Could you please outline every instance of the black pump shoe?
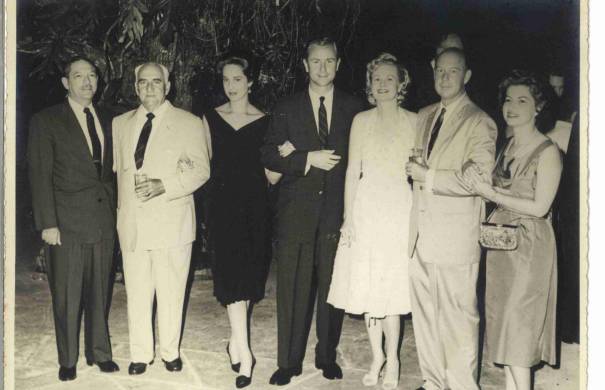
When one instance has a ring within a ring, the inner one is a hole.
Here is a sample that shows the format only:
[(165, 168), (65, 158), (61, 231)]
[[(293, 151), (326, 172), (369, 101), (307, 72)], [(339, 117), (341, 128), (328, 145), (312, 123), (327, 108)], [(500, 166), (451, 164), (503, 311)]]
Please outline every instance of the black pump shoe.
[(234, 372), (239, 373), (241, 362), (240, 362), (233, 364), (231, 361), (231, 356), (229, 352), (229, 342), (226, 347), (226, 352), (229, 358), (231, 368)]
[(236, 387), (239, 388), (243, 388), (251, 384), (253, 372), (256, 363), (256, 359), (254, 357), (253, 359), (249, 377), (242, 375), (237, 376), (235, 382)]

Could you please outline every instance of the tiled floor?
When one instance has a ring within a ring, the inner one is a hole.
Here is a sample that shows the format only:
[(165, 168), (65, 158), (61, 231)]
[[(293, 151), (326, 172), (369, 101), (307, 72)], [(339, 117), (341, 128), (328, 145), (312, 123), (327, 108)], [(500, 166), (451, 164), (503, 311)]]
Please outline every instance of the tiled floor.
[[(179, 373), (167, 373), (159, 359), (142, 375), (133, 377), (127, 374), (129, 359), (125, 292), (122, 284), (115, 284), (110, 316), (110, 327), (114, 357), (121, 368), (120, 373), (104, 374), (95, 367), (86, 367), (81, 351), (76, 380), (68, 383), (58, 382), (57, 375), (56, 350), (49, 293), (46, 281), (34, 281), (27, 266), (17, 266), (15, 357), (16, 389), (143, 389), (147, 390), (198, 389), (233, 389), (236, 375), (231, 371), (225, 349), (229, 334), (226, 312), (212, 297), (212, 281), (194, 279), (189, 300), (181, 353), (185, 368)], [(338, 360), (344, 370), (344, 380), (328, 381), (313, 367), (314, 328), (311, 332), (303, 373), (282, 389), (365, 389), (360, 380), (371, 359), (367, 339), (362, 320), (345, 317)], [(257, 361), (252, 384), (249, 389), (277, 389), (267, 383), (276, 366), (276, 327), (274, 275), (270, 275), (267, 297), (254, 308), (251, 332), (251, 343)], [(560, 368), (543, 367), (536, 372), (535, 390), (578, 390), (578, 346), (563, 344)], [(411, 320), (404, 320), (404, 334), (400, 354), (402, 363), (399, 389), (416, 389), (421, 383)], [(486, 390), (503, 388), (503, 371), (484, 362), (480, 379), (481, 387)]]

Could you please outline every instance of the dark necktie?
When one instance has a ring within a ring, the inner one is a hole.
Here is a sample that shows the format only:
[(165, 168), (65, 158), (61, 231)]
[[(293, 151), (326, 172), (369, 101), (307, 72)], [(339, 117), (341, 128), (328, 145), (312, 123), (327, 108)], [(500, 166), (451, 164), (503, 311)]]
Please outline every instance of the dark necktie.
[(318, 122), (319, 132), (318, 132), (321, 144), (324, 146), (326, 145), (328, 136), (328, 130), (327, 113), (326, 108), (324, 104), (325, 97), (321, 96), (320, 99), (320, 106), (318, 112)]
[(102, 169), (102, 153), (101, 144), (96, 129), (94, 118), (89, 108), (87, 107), (83, 110), (86, 116), (87, 127), (92, 147), (92, 154), (93, 162), (97, 170), (99, 177), (101, 177)]
[(431, 132), (431, 133), (428, 145), (427, 155), (427, 159), (429, 158), (436, 140), (438, 137), (439, 132), (443, 123), (445, 113), (447, 108), (443, 107)]
[(136, 168), (139, 169), (142, 167), (146, 148), (152, 128), (152, 121), (155, 116), (152, 112), (147, 114), (147, 119), (141, 131), (136, 147), (134, 156)]

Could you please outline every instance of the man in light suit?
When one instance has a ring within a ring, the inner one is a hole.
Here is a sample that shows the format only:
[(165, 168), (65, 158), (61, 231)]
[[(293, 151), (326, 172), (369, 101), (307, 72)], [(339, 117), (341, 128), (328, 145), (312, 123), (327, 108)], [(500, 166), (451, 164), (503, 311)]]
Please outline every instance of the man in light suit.
[(175, 107), (165, 99), (170, 87), (168, 70), (161, 64), (147, 63), (137, 67), (135, 88), (141, 104), (138, 108), (115, 118), (113, 123), (115, 164), (113, 169), (117, 172), (118, 192), (117, 229), (123, 256), (123, 264), (127, 297), (131, 363), (128, 370), (131, 375), (142, 374), (154, 358), (152, 313), (154, 294), (157, 300), (160, 353), (167, 371), (180, 371), (182, 367), (179, 350), (184, 298), (190, 263), (192, 243), (195, 238), (195, 216), (193, 192), (209, 178), (209, 158), (202, 122), (198, 117)]
[(96, 364), (102, 372), (112, 372), (120, 370), (113, 360), (107, 325), (108, 299), (115, 234), (115, 190), (113, 182), (110, 116), (92, 103), (97, 87), (98, 76), (92, 61), (79, 57), (69, 61), (64, 70), (63, 85), (67, 91), (67, 100), (38, 113), (31, 119), (28, 149), (28, 159), (35, 223), (45, 243), (48, 279), (52, 298), (57, 347), (60, 367), (59, 379), (63, 381), (75, 379), (78, 356), (80, 313), (85, 313), (85, 357), (88, 365)]
[[(340, 336), (344, 311), (333, 307), (326, 302), (343, 218), (343, 196), (350, 127), (354, 115), (364, 107), (360, 101), (334, 88), (333, 82), (340, 62), (335, 42), (327, 37), (309, 42), (303, 63), (309, 76), (309, 88), (281, 101), (275, 106), (264, 146), (261, 150), (263, 162), (268, 169), (282, 174), (277, 205), (277, 242), (275, 255), (277, 259), (278, 368), (269, 380), (272, 385), (284, 385), (301, 373), (316, 293), (317, 301), (316, 329), (318, 341), (315, 352), (315, 364), (326, 379), (341, 379), (343, 374), (336, 360), (336, 349)], [(277, 148), (287, 141), (294, 146), (295, 151), (286, 157), (280, 155)]]
[(497, 130), (494, 121), (466, 96), (465, 87), (471, 76), (463, 50), (450, 48), (437, 55), (434, 73), (435, 90), (441, 98), (440, 102), (422, 109), (418, 116), (418, 147), (423, 149), (425, 162), (409, 162), (405, 170), (413, 180), (414, 201), (411, 219), (409, 247), (412, 309), (414, 330), (424, 385), (420, 389), (444, 389), (461, 390), (478, 389), (476, 374), (477, 370), (479, 312), (477, 308), (476, 286), (480, 256), (479, 237), (480, 223), (484, 213), (484, 204), (481, 198), (472, 194), (463, 177), (465, 169), (474, 164), (490, 181), (493, 168)]

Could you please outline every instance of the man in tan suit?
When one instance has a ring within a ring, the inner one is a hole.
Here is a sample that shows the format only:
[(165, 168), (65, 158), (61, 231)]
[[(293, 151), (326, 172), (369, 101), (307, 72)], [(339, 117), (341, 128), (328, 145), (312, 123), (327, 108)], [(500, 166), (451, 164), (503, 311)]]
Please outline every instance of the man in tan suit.
[(440, 102), (419, 110), (417, 148), (422, 148), (425, 162), (407, 163), (406, 170), (413, 180), (414, 200), (411, 220), (409, 253), (412, 258), (410, 268), (413, 325), (424, 384), (420, 389), (439, 389), (466, 390), (479, 389), (476, 380), (477, 367), (479, 314), (477, 309), (476, 288), (480, 256), (480, 248), (478, 243), (480, 222), (484, 213), (484, 204), (481, 198), (471, 193), (463, 178), (465, 168), (474, 164), (489, 178), (493, 167), (497, 132), (494, 121), (469, 99), (464, 88), (471, 76), (463, 50), (450, 47), (437, 56), (434, 73), (435, 89), (441, 98)]
[(131, 362), (128, 373), (134, 375), (143, 373), (154, 358), (152, 313), (154, 294), (157, 299), (160, 353), (167, 371), (180, 371), (182, 367), (179, 350), (183, 303), (189, 269), (192, 243), (195, 238), (195, 213), (192, 193), (209, 178), (209, 156), (202, 121), (197, 117), (173, 106), (165, 99), (170, 87), (168, 71), (162, 64), (146, 63), (136, 68), (136, 91), (141, 103), (138, 108), (115, 118), (113, 122), (115, 171), (117, 172), (118, 192), (117, 228), (122, 251), (127, 299)]

